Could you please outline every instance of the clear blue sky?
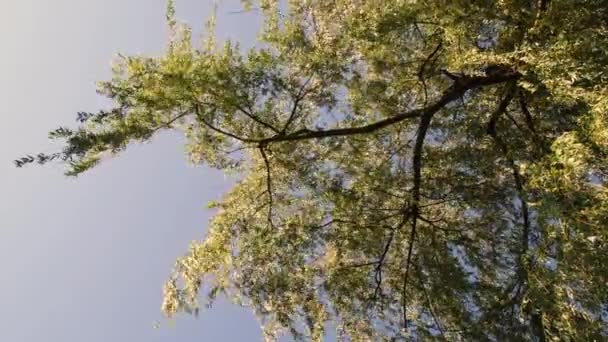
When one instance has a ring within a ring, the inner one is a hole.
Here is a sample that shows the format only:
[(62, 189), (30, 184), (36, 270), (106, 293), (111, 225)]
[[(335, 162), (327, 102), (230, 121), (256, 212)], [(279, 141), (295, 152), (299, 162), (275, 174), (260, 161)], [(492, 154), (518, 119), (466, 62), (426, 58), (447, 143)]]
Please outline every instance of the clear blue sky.
[[(129, 151), (74, 180), (64, 177), (60, 166), (15, 169), (11, 161), (25, 153), (51, 151), (46, 132), (60, 125), (73, 125), (76, 111), (95, 111), (105, 102), (95, 94), (95, 82), (109, 77), (109, 64), (114, 54), (159, 54), (165, 46), (164, 0), (5, 0), (0, 13), (0, 114), (0, 264), (2, 279), (0, 286), (0, 342), (43, 342), (260, 341), (258, 323), (248, 311), (222, 302), (196, 319), (181, 315), (171, 328), (159, 313), (162, 286), (176, 258), (186, 251), (191, 240), (203, 238), (210, 212), (204, 208), (207, 201), (218, 198), (229, 186), (221, 174), (203, 167), (189, 166), (184, 157), (181, 138), (177, 133), (158, 136), (149, 144), (134, 146)], [(226, 14), (239, 8), (238, 1), (222, 1), (218, 14), (218, 35), (252, 43), (255, 36), (256, 14)], [(211, 0), (177, 0), (178, 17), (201, 28), (212, 6)], [(152, 329), (159, 319), (163, 324), (160, 329)]]

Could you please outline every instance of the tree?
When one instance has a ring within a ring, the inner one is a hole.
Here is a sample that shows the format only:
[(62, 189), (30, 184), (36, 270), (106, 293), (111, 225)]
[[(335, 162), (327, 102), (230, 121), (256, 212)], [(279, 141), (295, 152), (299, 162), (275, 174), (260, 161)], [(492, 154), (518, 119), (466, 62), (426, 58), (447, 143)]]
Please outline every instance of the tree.
[(136, 141), (145, 141), (161, 130), (181, 128), (188, 138), (187, 152), (193, 163), (204, 163), (239, 176), (238, 184), (223, 198), (210, 206), (218, 209), (204, 241), (194, 244), (177, 265), (165, 288), (163, 311), (170, 316), (183, 311), (194, 313), (221, 293), (257, 312), (269, 339), (286, 330), (296, 338), (320, 340), (328, 325), (335, 325), (340, 336), (356, 340), (398, 339), (493, 340), (602, 340), (608, 337), (608, 188), (608, 4), (602, 0), (562, 0), (442, 1), (326, 0), (292, 1), (287, 5), (270, 0), (244, 3), (265, 17), (259, 46), (244, 52), (232, 41), (219, 48), (211, 33), (201, 48), (194, 47), (189, 28), (175, 19), (172, 1), (167, 10), (172, 37), (165, 55), (158, 57), (122, 57), (114, 67), (114, 78), (99, 85), (99, 92), (115, 101), (114, 110), (78, 114), (79, 128), (59, 128), (49, 134), (66, 142), (62, 151), (17, 159), (17, 165), (58, 160), (67, 164), (67, 175), (76, 176)]

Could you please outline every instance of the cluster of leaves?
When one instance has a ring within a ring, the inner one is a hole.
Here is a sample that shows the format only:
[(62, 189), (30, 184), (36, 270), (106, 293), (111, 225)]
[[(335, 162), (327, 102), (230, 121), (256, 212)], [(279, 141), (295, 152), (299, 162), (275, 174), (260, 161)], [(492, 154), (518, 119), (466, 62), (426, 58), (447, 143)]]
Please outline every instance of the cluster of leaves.
[(211, 37), (201, 48), (194, 48), (188, 27), (175, 20), (172, 1), (168, 7), (168, 22), (173, 34), (166, 54), (160, 57), (123, 57), (115, 68), (115, 78), (100, 85), (100, 92), (116, 101), (115, 111), (79, 114), (79, 129), (58, 128), (50, 137), (65, 139), (65, 149), (55, 154), (21, 158), (16, 165), (60, 159), (69, 163), (68, 174), (77, 175), (95, 165), (103, 155), (116, 153), (134, 141), (145, 141), (160, 129), (182, 128), (188, 138), (187, 152), (192, 161), (239, 173), (242, 180), (215, 206), (218, 211), (203, 242), (194, 242), (188, 254), (179, 260), (165, 288), (164, 311), (170, 316), (182, 311), (198, 313), (200, 294), (209, 306), (219, 293), (250, 307), (259, 315), (269, 340), (288, 330), (296, 338), (321, 340), (328, 322), (338, 327), (339, 336), (352, 339), (473, 340), (533, 339), (600, 340), (607, 338), (608, 256), (608, 74), (608, 7), (603, 0), (559, 0), (443, 1), (323, 0), (289, 1), (286, 7), (274, 0), (245, 3), (245, 7), (257, 6), (265, 19), (259, 47), (243, 52), (231, 41), (219, 49)]

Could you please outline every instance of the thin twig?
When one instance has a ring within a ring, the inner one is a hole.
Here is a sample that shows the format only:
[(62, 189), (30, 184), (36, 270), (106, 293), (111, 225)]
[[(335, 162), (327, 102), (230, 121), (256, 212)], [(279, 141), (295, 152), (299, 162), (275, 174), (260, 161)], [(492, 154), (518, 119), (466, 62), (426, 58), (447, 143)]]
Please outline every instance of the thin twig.
[(301, 100), (306, 96), (307, 92), (305, 92), (305, 89), (307, 85), (308, 85), (312, 78), (310, 76), (304, 83), (300, 88), (295, 96), (293, 105), (292, 110), (288, 119), (281, 131), (282, 134), (285, 134), (291, 124), (295, 119), (297, 115), (297, 111)]
[(441, 39), (438, 44), (431, 54), (427, 56), (420, 67), (418, 74), (418, 78), (420, 82), (422, 85), (424, 93), (424, 106), (426, 106), (428, 102), (428, 93), (424, 74), (426, 70), (426, 67), (428, 63), (439, 51), (442, 47), (443, 42)]
[(232, 133), (216, 127), (206, 120), (201, 113), (199, 104), (195, 104), (194, 108), (196, 116), (199, 120), (201, 122), (207, 127), (217, 133), (231, 137), (242, 142), (254, 142), (254, 140), (238, 136)]

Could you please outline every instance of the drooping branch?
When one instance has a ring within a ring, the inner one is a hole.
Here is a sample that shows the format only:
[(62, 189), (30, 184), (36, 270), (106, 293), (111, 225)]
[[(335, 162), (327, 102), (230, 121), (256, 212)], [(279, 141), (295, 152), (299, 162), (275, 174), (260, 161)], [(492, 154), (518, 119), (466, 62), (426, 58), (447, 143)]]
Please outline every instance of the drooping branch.
[(507, 109), (513, 98), (516, 85), (512, 84), (507, 87), (506, 93), (496, 110), (493, 112), (487, 125), (487, 132), (493, 139), (507, 161), (512, 172), (513, 177), (518, 195), (521, 205), (523, 223), (522, 242), (522, 253), (526, 253), (528, 249), (530, 225), (529, 210), (527, 203), (523, 184), (524, 182), (519, 170), (519, 168), (510, 154), (507, 145), (497, 133), (496, 126), (499, 117), (507, 111)]
[[(109, 143), (107, 139), (103, 139), (103, 133), (94, 133), (88, 132), (83, 129), (76, 131), (62, 127), (50, 133), (50, 138), (62, 138), (67, 140), (67, 146), (61, 151), (48, 154), (46, 153), (40, 153), (35, 156), (29, 155), (18, 159), (14, 161), (15, 165), (20, 168), (32, 163), (44, 164), (51, 161), (58, 160), (65, 162), (72, 162), (81, 158), (84, 153), (88, 150), (82, 146), (85, 139), (81, 137), (86, 135), (86, 140), (97, 140), (89, 143), (90, 145), (103, 144), (107, 144), (103, 148), (106, 150), (112, 150), (112, 143), (117, 144), (117, 140)], [(164, 122), (160, 123), (154, 127), (150, 128), (144, 126), (139, 128), (144, 131), (146, 136), (150, 136), (162, 129), (172, 129), (174, 123), (191, 114), (187, 111), (183, 111)], [(78, 113), (78, 122), (83, 123), (89, 120), (94, 120), (99, 124), (102, 119), (119, 112), (117, 109), (112, 112), (101, 111), (97, 114), (89, 113)], [(122, 138), (119, 143), (126, 143), (128, 139)]]
[[(521, 207), (521, 214), (523, 222), (523, 228), (521, 238), (521, 254), (524, 259), (529, 249), (529, 237), (531, 229), (530, 215), (524, 188), (524, 181), (519, 170), (519, 168), (510, 154), (507, 145), (497, 133), (496, 128), (496, 122), (502, 113), (505, 113), (513, 97), (513, 91), (508, 91), (507, 95), (504, 97), (496, 111), (491, 115), (497, 119), (489, 122), (487, 132), (493, 139), (507, 161), (511, 169), (516, 189)], [(542, 312), (537, 311), (532, 308), (530, 311), (530, 319), (533, 332), (539, 340), (544, 342), (546, 340), (542, 318)], [(521, 287), (527, 286), (528, 276), (523, 260), (521, 259), (517, 276), (519, 285), (518, 292), (512, 299), (521, 299), (520, 295)]]
[(448, 341), (443, 326), (440, 321), (437, 314), (435, 312), (429, 291), (427, 289), (423, 279), (420, 279), (420, 286), (425, 296), (429, 313), (430, 313), (436, 327), (439, 332), (441, 337), (444, 341)]
[[(421, 183), (422, 154), (425, 138), (433, 116), (443, 106), (434, 111), (428, 111), (422, 116), (418, 127), (412, 160), (414, 177), (412, 192), (413, 201), (412, 206), (412, 219), (410, 235), (408, 242), (409, 244), (406, 259), (404, 277), (403, 275), (402, 302), (402, 306), (404, 326), (407, 330), (407, 286), (409, 281), (411, 261), (413, 253), (413, 249), (417, 231), (417, 222), (419, 214), (420, 191)], [(457, 88), (457, 82), (453, 87)], [(457, 94), (453, 95), (457, 98)]]
[(422, 153), (426, 137), (433, 115), (450, 102), (460, 97), (468, 90), (484, 85), (492, 84), (509, 81), (514, 84), (514, 80), (519, 77), (519, 73), (515, 72), (506, 72), (504, 73), (499, 73), (484, 77), (469, 77), (465, 75), (453, 76), (454, 83), (434, 105), (428, 110), (423, 112), (418, 126), (412, 161), (414, 177), (412, 192), (413, 199), (411, 220), (412, 219), (408, 250), (407, 251), (402, 293), (402, 306), (404, 326), (407, 330), (407, 291), (413, 254), (417, 231), (417, 223), (419, 216), (420, 191), (421, 187), (422, 179), (421, 173), (422, 169)]
[[(518, 78), (520, 74), (516, 72), (506, 72), (502, 74), (487, 76), (476, 76), (472, 77), (464, 76), (447, 89), (439, 99), (430, 106), (416, 109), (365, 125), (345, 128), (338, 128), (326, 130), (315, 130), (301, 129), (292, 133), (287, 134), (280, 132), (270, 137), (260, 138), (245, 137), (218, 126), (207, 120), (202, 113), (201, 106), (213, 106), (213, 104), (205, 103), (196, 100), (197, 96), (193, 89), (189, 89), (193, 92), (194, 103), (192, 109), (196, 117), (202, 124), (215, 133), (229, 137), (245, 144), (253, 144), (257, 146), (281, 142), (315, 139), (322, 139), (332, 137), (364, 134), (368, 134), (408, 119), (425, 116), (432, 115), (441, 109), (446, 105), (458, 98), (467, 91), (476, 88), (500, 83)], [(37, 160), (29, 156), (15, 162), (19, 167)], [(65, 154), (60, 153), (51, 158), (44, 155), (43, 162), (55, 159), (59, 156)], [(173, 122), (169, 122), (160, 126), (165, 127)], [(184, 113), (179, 118), (186, 116), (188, 114)], [(62, 160), (70, 160), (69, 156)]]
[(274, 207), (273, 199), (272, 180), (269, 160), (265, 150), (265, 146), (260, 145), (259, 148), (260, 153), (264, 161), (266, 170), (266, 183), (268, 198), (268, 207), (267, 220), (270, 227), (274, 229), (274, 224), (272, 219), (273, 213), (273, 205)]
[(402, 297), (402, 301), (403, 321), (404, 327), (406, 330), (408, 326), (407, 315), (407, 288), (409, 280), (410, 269), (412, 262), (413, 249), (416, 236), (416, 231), (417, 217), (417, 208), (412, 218), (412, 228), (410, 232), (409, 243), (407, 255), (406, 260), (406, 267), (403, 278)]

